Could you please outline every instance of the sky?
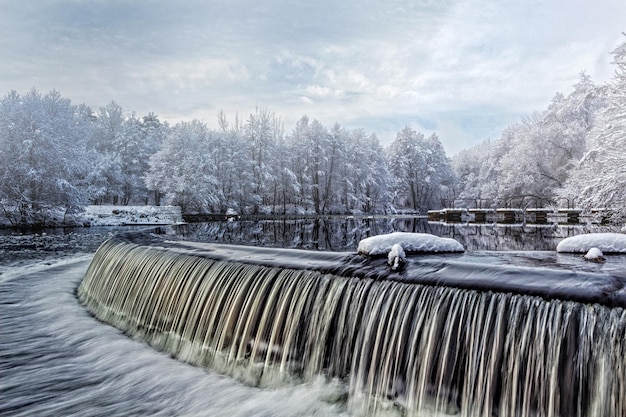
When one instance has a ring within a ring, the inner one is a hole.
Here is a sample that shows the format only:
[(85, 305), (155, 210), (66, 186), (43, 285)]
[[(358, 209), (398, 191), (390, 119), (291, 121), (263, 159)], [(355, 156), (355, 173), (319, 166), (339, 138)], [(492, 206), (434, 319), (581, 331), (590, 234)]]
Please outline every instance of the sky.
[(172, 124), (197, 118), (217, 129), (217, 114), (222, 110), (229, 120), (244, 119), (257, 108), (270, 110), (282, 119), (287, 134), (304, 114), (330, 128), (336, 123), (348, 129), (361, 128), (376, 135), (383, 144), (390, 143), (405, 125), (425, 134), (437, 133), (450, 155), (488, 139), (498, 139), (505, 128), (530, 113), (545, 109), (556, 92), (568, 95), (583, 70), (598, 84), (609, 82), (615, 71), (610, 53), (626, 38), (626, 2), (622, 0), (321, 0), (311, 1), (259, 0), (0, 0), (0, 96), (13, 90), (23, 94), (34, 88), (45, 94), (54, 89), (74, 104), (84, 103), (96, 110), (114, 100), (129, 114), (145, 115), (151, 112)]

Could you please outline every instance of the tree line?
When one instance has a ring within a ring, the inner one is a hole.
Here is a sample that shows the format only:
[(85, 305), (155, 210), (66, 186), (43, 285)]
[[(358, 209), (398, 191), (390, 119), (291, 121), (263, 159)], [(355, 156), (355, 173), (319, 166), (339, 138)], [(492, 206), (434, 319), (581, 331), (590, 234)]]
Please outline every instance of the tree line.
[(0, 100), (0, 211), (0, 223), (18, 225), (69, 222), (86, 204), (179, 204), (185, 213), (323, 214), (420, 212), (447, 206), (486, 207), (570, 206), (614, 209), (616, 222), (626, 220), (626, 41), (612, 52), (616, 69), (614, 78), (605, 85), (597, 85), (583, 72), (569, 95), (557, 93), (545, 110), (534, 112), (506, 129), (500, 137), (462, 151), (450, 161), (436, 133), (427, 136), (406, 126), (388, 146), (383, 147), (376, 136), (361, 129), (346, 129), (338, 124), (328, 127), (303, 115), (287, 133), (278, 115), (260, 108), (244, 119), (231, 120), (221, 111), (217, 117), (217, 130), (197, 119), (171, 126), (152, 113), (140, 117), (133, 113), (129, 115), (114, 101), (95, 111), (85, 104), (75, 105), (55, 91), (43, 94), (34, 89), (22, 95), (12, 90)]
[(570, 95), (556, 94), (547, 108), (524, 117), (521, 121), (508, 127), (496, 141), (489, 140), (461, 152), (453, 158), (453, 166), (459, 180), (457, 191), (457, 204), (473, 207), (488, 207), (501, 206), (522, 208), (534, 206), (576, 207), (591, 211), (595, 208), (610, 208), (615, 222), (626, 222), (626, 41), (613, 51), (613, 63), (616, 67), (615, 76), (605, 85), (596, 85), (587, 74), (582, 72)]
[(170, 126), (152, 113), (141, 117), (134, 114), (126, 115), (119, 104), (112, 102), (96, 111), (83, 104), (76, 106), (56, 91), (43, 94), (34, 89), (22, 95), (13, 90), (0, 100), (0, 158), (7, 162), (0, 167), (0, 209), (3, 217), (12, 225), (48, 223), (60, 213), (67, 220), (88, 204), (179, 204), (185, 213), (247, 213), (300, 214), (393, 213), (399, 208), (417, 212), (444, 205), (456, 180), (444, 148), (436, 135), (426, 136), (409, 128), (403, 129), (391, 145), (383, 149), (376, 136), (361, 129), (346, 129), (337, 124), (330, 128), (304, 115), (287, 134), (279, 117), (269, 110), (258, 109), (244, 120), (229, 121), (222, 111), (218, 116), (219, 129), (212, 129), (199, 119)]

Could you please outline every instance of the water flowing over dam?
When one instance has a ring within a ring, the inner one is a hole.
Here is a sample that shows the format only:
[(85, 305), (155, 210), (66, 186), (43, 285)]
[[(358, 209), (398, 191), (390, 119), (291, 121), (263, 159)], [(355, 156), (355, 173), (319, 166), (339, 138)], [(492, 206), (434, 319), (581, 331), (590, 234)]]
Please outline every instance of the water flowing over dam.
[(626, 416), (626, 322), (624, 277), (571, 271), (477, 265), (450, 255), (411, 260), (405, 272), (391, 274), (383, 261), (346, 253), (312, 252), (184, 242), (171, 242), (128, 236), (109, 239), (97, 251), (78, 290), (79, 300), (99, 319), (183, 361), (230, 375), (253, 386), (269, 387), (294, 384), (322, 376), (344, 382), (349, 410), (360, 415), (373, 415), (382, 410), (410, 416), (435, 415), (488, 416)]

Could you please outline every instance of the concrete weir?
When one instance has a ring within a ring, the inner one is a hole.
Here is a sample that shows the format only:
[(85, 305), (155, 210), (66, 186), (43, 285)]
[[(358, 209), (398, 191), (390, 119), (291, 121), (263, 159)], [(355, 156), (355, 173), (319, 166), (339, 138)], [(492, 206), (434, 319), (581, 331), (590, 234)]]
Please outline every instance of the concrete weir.
[[(428, 221), (434, 222), (457, 223), (467, 221), (480, 224), (485, 223), (513, 224), (517, 223), (546, 224), (553, 222), (570, 225), (580, 224), (583, 219), (583, 210), (579, 208), (563, 208), (557, 209), (542, 207), (544, 208), (507, 208), (447, 208), (439, 210), (428, 210), (427, 215)], [(610, 218), (613, 210), (605, 208), (598, 208), (586, 213), (586, 220), (606, 224)]]
[(230, 375), (252, 385), (264, 387), (303, 382), (322, 375), (344, 382), (349, 410), (361, 415), (375, 415), (381, 410), (398, 409), (401, 415), (417, 416), (444, 413), (466, 416), (626, 416), (626, 307), (625, 277), (544, 269), (471, 264), (454, 255), (411, 257), (403, 273), (391, 273), (382, 260), (351, 254), (163, 241), (147, 237), (114, 237), (100, 246), (77, 292), (81, 303), (98, 318), (186, 362)]

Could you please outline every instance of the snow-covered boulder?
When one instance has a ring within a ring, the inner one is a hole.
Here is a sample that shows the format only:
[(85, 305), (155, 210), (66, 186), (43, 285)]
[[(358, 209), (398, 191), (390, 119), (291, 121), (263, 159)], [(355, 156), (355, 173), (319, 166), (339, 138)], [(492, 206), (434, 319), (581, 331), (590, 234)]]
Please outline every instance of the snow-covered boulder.
[(413, 253), (417, 252), (432, 253), (455, 252), (463, 252), (465, 248), (457, 241), (450, 238), (442, 238), (431, 234), (421, 233), (394, 232), (390, 234), (380, 235), (367, 238), (360, 241), (357, 250), (359, 254), (372, 256), (388, 254), (394, 245), (398, 245), (406, 252)]
[(603, 253), (626, 253), (626, 235), (619, 233), (592, 233), (590, 234), (583, 234), (567, 238), (561, 241), (556, 248), (557, 252), (586, 253), (592, 248), (596, 248)]
[(406, 255), (401, 245), (399, 244), (394, 244), (388, 254), (388, 264), (392, 271), (398, 271), (402, 269), (406, 263)]
[(589, 251), (584, 255), (584, 259), (588, 261), (595, 262), (603, 262), (606, 260), (605, 259), (602, 252), (597, 248), (593, 247), (589, 249)]

